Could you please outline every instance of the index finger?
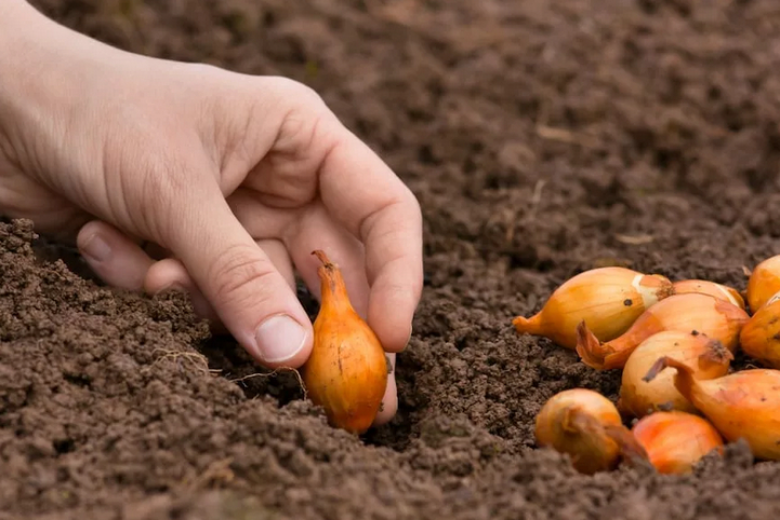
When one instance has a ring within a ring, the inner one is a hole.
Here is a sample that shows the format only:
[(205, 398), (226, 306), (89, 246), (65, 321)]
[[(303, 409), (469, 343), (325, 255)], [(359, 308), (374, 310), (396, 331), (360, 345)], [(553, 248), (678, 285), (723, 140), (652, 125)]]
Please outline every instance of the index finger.
[(413, 316), (420, 299), (423, 283), (422, 236), (422, 217), (419, 203), (413, 194), (401, 180), (368, 146), (340, 124), (334, 126), (333, 144), (326, 155), (319, 172), (319, 190), (325, 206), (336, 219), (363, 242), (365, 248), (366, 272), (370, 288), (368, 311), (368, 322), (388, 352), (399, 352), (405, 348), (410, 338)]

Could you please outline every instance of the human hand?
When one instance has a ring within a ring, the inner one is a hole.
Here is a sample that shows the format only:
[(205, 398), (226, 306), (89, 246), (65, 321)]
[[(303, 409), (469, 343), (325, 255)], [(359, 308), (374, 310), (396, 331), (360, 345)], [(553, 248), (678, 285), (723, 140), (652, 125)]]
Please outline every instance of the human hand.
[[(312, 326), (295, 293), (295, 270), (316, 296), (320, 294), (316, 261), (310, 252), (322, 248), (342, 270), (355, 308), (372, 326), (391, 358), (406, 346), (422, 286), (421, 214), (415, 197), (375, 154), (341, 124), (316, 93), (301, 84), (282, 78), (243, 75), (208, 66), (165, 61), (122, 52), (56, 25), (23, 2), (14, 2), (0, 17), (0, 48), (8, 49), (0, 59), (0, 201), (0, 210), (5, 216), (31, 218), (40, 232), (67, 240), (75, 239), (92, 269), (110, 285), (155, 293), (175, 285), (187, 291), (198, 313), (222, 324), (257, 361), (268, 367), (300, 367), (312, 348)], [(394, 375), (390, 379), (378, 425), (390, 419), (398, 408)], [(140, 246), (143, 241), (153, 242), (160, 256), (154, 257)]]

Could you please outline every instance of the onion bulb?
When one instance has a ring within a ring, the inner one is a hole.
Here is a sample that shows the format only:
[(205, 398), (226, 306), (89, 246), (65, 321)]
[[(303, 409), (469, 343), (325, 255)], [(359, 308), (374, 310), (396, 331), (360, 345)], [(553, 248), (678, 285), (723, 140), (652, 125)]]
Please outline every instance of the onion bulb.
[(743, 298), (737, 290), (731, 287), (706, 280), (691, 279), (674, 282), (675, 294), (697, 293), (706, 294), (730, 303), (739, 307), (744, 310), (745, 308), (745, 302)]
[(576, 349), (585, 364), (599, 370), (622, 368), (630, 355), (642, 341), (657, 333), (665, 330), (696, 331), (720, 342), (733, 353), (738, 344), (740, 330), (749, 318), (748, 314), (739, 307), (708, 295), (697, 293), (687, 293), (669, 297), (648, 308), (622, 336), (603, 344), (591, 332), (585, 323), (578, 325), (578, 340)]
[(780, 254), (766, 259), (758, 264), (753, 270), (748, 281), (747, 290), (747, 299), (752, 313), (754, 313), (762, 307), (776, 294), (780, 291)]
[(651, 463), (660, 474), (689, 474), (695, 465), (705, 456), (714, 451), (722, 454), (724, 445), (721, 435), (711, 423), (700, 416), (685, 412), (677, 411), (665, 412), (661, 411), (645, 416), (634, 425), (632, 432), (637, 441), (643, 446)]
[(687, 399), (678, 392), (674, 384), (674, 370), (663, 371), (651, 381), (643, 381), (647, 372), (659, 358), (666, 356), (673, 358), (695, 368), (694, 372), (699, 379), (712, 379), (727, 374), (733, 354), (718, 341), (711, 339), (703, 334), (674, 330), (658, 332), (645, 340), (631, 354), (623, 369), (618, 407), (622, 412), (638, 417), (660, 410), (679, 410), (693, 413), (697, 410)]
[(772, 369), (750, 369), (738, 371), (719, 378), (708, 380), (698, 380), (689, 366), (669, 357), (663, 357), (658, 360), (648, 372), (646, 379), (651, 380), (666, 367), (675, 368), (675, 386), (715, 427), (727, 441), (732, 442), (744, 439), (750, 447), (754, 456), (761, 459), (780, 460), (780, 385), (780, 371)]
[(623, 460), (647, 459), (645, 452), (622, 422), (620, 414), (611, 401), (597, 392), (588, 389), (576, 388), (559, 392), (547, 401), (537, 416), (535, 427), (535, 436), (539, 447), (550, 447), (561, 453), (568, 454), (575, 469), (581, 473), (588, 474), (615, 469)]
[(743, 328), (740, 334), (740, 347), (749, 356), (760, 361), (765, 365), (772, 368), (780, 369), (780, 294), (777, 299), (771, 299), (758, 309)]
[(380, 408), (387, 384), (388, 366), (384, 350), (374, 332), (352, 307), (340, 269), (328, 260), (324, 252), (318, 250), (314, 252), (322, 264), (317, 270), (321, 283), (321, 306), (314, 324), (314, 340), (312, 352), (302, 370), (307, 393), (312, 402), (323, 407), (331, 425), (356, 434), (364, 433), (372, 424)]
[(624, 333), (642, 313), (657, 302), (673, 294), (672, 282), (660, 275), (646, 275), (623, 267), (606, 267), (585, 271), (571, 278), (556, 289), (540, 311), (530, 318), (518, 316), (512, 321), (518, 333), (528, 333), (546, 337), (563, 347), (574, 349), (577, 337), (576, 326), (584, 320), (595, 336), (603, 341), (608, 341)]

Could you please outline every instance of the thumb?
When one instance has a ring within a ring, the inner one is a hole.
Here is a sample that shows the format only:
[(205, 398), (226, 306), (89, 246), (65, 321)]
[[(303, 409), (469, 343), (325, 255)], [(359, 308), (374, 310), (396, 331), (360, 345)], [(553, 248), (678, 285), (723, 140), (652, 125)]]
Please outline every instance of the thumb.
[(271, 261), (233, 214), (220, 189), (216, 184), (205, 195), (205, 201), (182, 198), (178, 199), (181, 208), (176, 228), (170, 230), (169, 244), (172, 251), (182, 262), (192, 278), (209, 301), (225, 326), (250, 354), (259, 362), (268, 368), (288, 367), (297, 368), (306, 361), (311, 351), (313, 334), (312, 324), (295, 294)]

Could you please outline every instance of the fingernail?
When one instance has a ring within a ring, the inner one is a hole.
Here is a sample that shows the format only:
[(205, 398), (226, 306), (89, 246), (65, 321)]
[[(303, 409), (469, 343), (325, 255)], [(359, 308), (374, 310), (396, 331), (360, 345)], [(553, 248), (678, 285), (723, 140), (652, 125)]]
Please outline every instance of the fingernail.
[(297, 321), (286, 315), (277, 315), (266, 319), (258, 328), (255, 334), (258, 349), (257, 353), (261, 360), (271, 363), (277, 363), (286, 361), (292, 358), (303, 348), (306, 338), (306, 331)]
[(92, 260), (98, 262), (102, 262), (108, 259), (111, 253), (111, 249), (107, 242), (101, 238), (98, 234), (94, 234), (84, 243), (83, 247), (82, 254)]

